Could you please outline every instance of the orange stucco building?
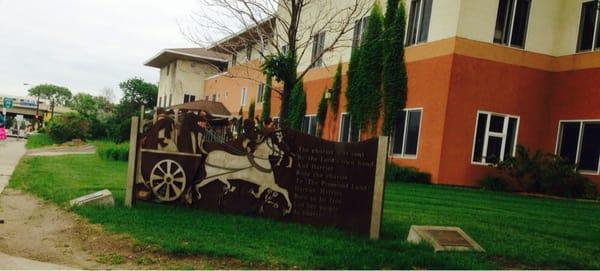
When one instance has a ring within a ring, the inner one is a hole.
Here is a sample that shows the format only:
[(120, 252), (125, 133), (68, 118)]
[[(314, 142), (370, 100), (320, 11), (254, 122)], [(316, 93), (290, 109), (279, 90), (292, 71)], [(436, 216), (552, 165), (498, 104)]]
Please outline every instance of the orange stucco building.
[[(408, 74), (408, 94), (405, 108), (393, 134), (389, 152), (390, 159), (398, 165), (415, 167), (431, 174), (433, 183), (450, 185), (477, 186), (479, 180), (495, 171), (489, 164), (514, 154), (517, 145), (560, 155), (579, 165), (579, 171), (600, 185), (600, 16), (590, 0), (491, 0), (481, 1), (463, 0), (447, 1), (425, 0), (405, 1), (408, 13), (408, 24), (405, 57)], [(260, 101), (261, 87), (265, 79), (259, 69), (260, 58), (249, 57), (253, 49), (243, 48), (231, 55), (228, 71), (206, 79), (203, 90), (207, 98), (222, 102), (234, 113), (241, 107), (246, 115), (250, 100)], [(347, 82), (346, 73), (350, 55), (349, 49), (325, 53), (321, 66), (311, 68), (303, 79), (307, 100), (307, 109), (303, 131), (310, 133), (316, 133), (312, 125), (318, 104), (324, 92), (331, 87), (337, 63), (343, 63), (342, 89), (345, 93)], [(351, 129), (348, 125), (349, 116), (345, 114), (346, 98), (342, 93), (338, 112), (335, 117), (329, 110), (321, 136), (328, 140), (347, 141)], [(278, 93), (272, 93), (271, 116), (278, 116), (280, 100)], [(358, 17), (355, 32), (360, 30), (362, 21)], [(248, 62), (236, 62), (244, 53)], [(258, 101), (256, 109), (258, 115), (262, 109), (262, 103)], [(354, 39), (360, 39), (363, 33), (354, 33)]]

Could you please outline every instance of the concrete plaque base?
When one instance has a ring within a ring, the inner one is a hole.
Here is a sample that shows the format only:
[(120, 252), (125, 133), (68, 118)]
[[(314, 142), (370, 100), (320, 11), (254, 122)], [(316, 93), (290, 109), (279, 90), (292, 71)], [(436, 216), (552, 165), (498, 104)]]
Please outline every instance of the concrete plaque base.
[(417, 244), (422, 242), (426, 242), (433, 246), (435, 252), (444, 251), (473, 251), (486, 252), (483, 248), (466, 234), (463, 230), (457, 227), (433, 226), (420, 226), (412, 225), (406, 241)]
[(106, 189), (96, 192), (77, 198), (70, 201), (70, 206), (93, 205), (101, 205), (110, 207), (114, 206), (114, 199), (111, 192)]

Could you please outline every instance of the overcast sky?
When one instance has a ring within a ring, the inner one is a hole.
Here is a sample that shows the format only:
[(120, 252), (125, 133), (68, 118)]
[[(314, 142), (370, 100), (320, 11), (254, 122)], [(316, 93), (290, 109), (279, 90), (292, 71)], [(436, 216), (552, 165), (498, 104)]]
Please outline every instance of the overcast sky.
[(136, 75), (150, 82), (158, 82), (158, 69), (144, 66), (143, 63), (164, 48), (193, 47), (194, 45), (186, 40), (180, 32), (178, 25), (191, 25), (190, 14), (202, 8), (195, 0), (52, 0), (0, 0), (0, 94), (26, 95), (28, 87), (24, 83), (36, 84), (50, 83), (68, 87), (73, 93), (84, 92), (98, 95), (103, 87), (111, 87), (120, 98), (118, 83)]

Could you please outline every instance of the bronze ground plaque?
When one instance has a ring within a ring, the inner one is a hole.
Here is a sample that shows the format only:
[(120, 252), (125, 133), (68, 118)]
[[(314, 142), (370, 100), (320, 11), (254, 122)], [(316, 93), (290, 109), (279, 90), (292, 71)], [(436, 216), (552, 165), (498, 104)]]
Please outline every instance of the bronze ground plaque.
[(484, 252), (484, 249), (467, 235), (463, 230), (457, 227), (431, 226), (416, 226), (411, 226), (407, 240), (412, 243), (417, 243), (426, 242), (432, 245), (435, 252), (444, 251), (466, 251), (471, 250)]
[(127, 198), (133, 203), (137, 200), (151, 201), (226, 212), (261, 216), (285, 221), (335, 227), (362, 234), (367, 234), (373, 239), (378, 239), (381, 216), (385, 162), (386, 138), (380, 137), (357, 143), (340, 143), (327, 141), (289, 129), (256, 128), (254, 122), (247, 120), (244, 124), (243, 133), (234, 139), (220, 138), (216, 132), (202, 123), (205, 119), (193, 113), (185, 113), (180, 124), (168, 115), (161, 115), (145, 134), (136, 134), (131, 148), (137, 150), (135, 159), (130, 159), (130, 169), (135, 168), (135, 176), (130, 176)]

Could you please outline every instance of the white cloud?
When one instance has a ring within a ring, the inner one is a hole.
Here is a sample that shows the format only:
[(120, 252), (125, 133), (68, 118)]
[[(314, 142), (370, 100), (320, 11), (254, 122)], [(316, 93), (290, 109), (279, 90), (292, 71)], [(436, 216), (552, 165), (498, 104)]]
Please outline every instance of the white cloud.
[(112, 87), (119, 94), (118, 83), (134, 76), (138, 76), (150, 82), (158, 82), (158, 70), (143, 66), (144, 62), (164, 48), (193, 47), (192, 43), (188, 42), (179, 31), (178, 24), (190, 24), (189, 17), (192, 12), (203, 8), (193, 0), (166, 1), (162, 0), (56, 0), (52, 1), (34, 0), (4, 1), (0, 0), (0, 94), (25, 95), (28, 88), (22, 83), (51, 83), (68, 87), (73, 92), (87, 92), (95, 95), (104, 87)]

